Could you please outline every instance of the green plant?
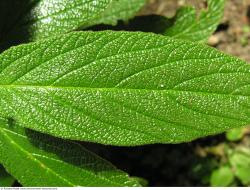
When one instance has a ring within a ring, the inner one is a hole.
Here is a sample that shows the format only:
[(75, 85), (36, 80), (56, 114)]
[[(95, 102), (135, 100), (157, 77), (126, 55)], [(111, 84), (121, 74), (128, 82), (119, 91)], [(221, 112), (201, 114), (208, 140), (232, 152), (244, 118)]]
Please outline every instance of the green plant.
[(247, 128), (236, 128), (231, 130), (226, 133), (226, 140), (224, 140), (218, 144), (211, 146), (201, 147), (202, 157), (198, 162), (194, 164), (194, 175), (200, 174), (199, 177), (203, 184), (203, 185), (220, 186), (250, 186), (250, 177), (249, 173), (250, 167), (250, 150), (249, 152), (250, 144), (249, 127)]
[[(224, 1), (208, 0), (208, 8), (197, 19), (194, 8), (185, 8), (180, 10), (175, 18), (163, 18), (166, 28), (161, 35), (143, 32), (108, 31), (80, 31), (97, 24), (117, 24), (117, 20), (128, 20), (145, 4), (145, 0), (133, 0), (133, 6), (130, 6), (131, 2), (126, 0), (72, 1), (46, 0), (35, 1), (29, 0), (22, 2), (18, 1), (1, 1), (2, 19), (6, 13), (7, 7), (18, 8), (19, 12), (2, 24), (1, 35), (1, 49), (5, 51), (0, 54), (0, 164), (24, 186), (139, 186), (145, 184), (143, 179), (129, 176), (98, 156), (88, 151), (73, 140), (121, 146), (132, 146), (159, 143), (173, 143), (188, 142), (198, 138), (223, 132), (230, 129), (244, 126), (250, 123), (249, 111), (250, 105), (249, 91), (250, 67), (246, 62), (224, 54), (203, 44), (216, 28), (222, 15)], [(5, 50), (9, 47), (24, 42), (28, 43)]]

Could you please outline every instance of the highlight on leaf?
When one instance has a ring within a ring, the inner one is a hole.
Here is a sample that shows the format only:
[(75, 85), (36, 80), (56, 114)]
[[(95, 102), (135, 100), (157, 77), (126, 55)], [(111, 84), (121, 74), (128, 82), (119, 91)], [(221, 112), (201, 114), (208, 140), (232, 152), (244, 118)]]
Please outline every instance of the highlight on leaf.
[(99, 18), (100, 14), (114, 1), (110, 0), (69, 0), (23, 0), (21, 1), (11, 0), (5, 1), (0, 1), (0, 47), (0, 51), (6, 49), (10, 46), (26, 42), (37, 40), (55, 35), (62, 34), (75, 30), (81, 27), (87, 27), (90, 23), (94, 23)]

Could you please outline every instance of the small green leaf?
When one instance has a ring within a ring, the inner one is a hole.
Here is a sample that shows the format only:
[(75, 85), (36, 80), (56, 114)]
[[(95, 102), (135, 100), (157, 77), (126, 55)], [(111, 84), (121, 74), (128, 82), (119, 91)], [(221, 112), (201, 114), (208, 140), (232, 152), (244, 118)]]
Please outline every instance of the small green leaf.
[(129, 178), (127, 174), (117, 169), (111, 164), (83, 148), (81, 145), (68, 141), (66, 141), (41, 134), (23, 128), (13, 123), (3, 119), (0, 119), (0, 161), (9, 172), (24, 186), (103, 186), (139, 186), (139, 183), (135, 179)]
[(241, 139), (242, 139), (242, 138), (244, 134), (244, 129), (240, 128), (236, 128), (231, 130), (227, 132), (226, 133), (226, 138), (230, 141), (237, 141)]
[(96, 24), (101, 24), (116, 25), (118, 20), (128, 21), (131, 18), (145, 5), (146, 1), (147, 0), (113, 0), (105, 10), (106, 11), (102, 12), (98, 19), (94, 19), (96, 20), (89, 24), (92, 26), (94, 22)]
[(230, 164), (232, 165), (235, 172), (235, 176), (237, 176), (244, 185), (250, 185), (250, 154), (246, 154), (242, 152), (236, 152), (231, 155), (230, 156), (229, 161), (230, 159)]
[(210, 36), (216, 29), (222, 17), (223, 17), (225, 0), (207, 0), (208, 5), (207, 10), (202, 10), (199, 16), (197, 16), (196, 11), (193, 7), (184, 7), (179, 10), (178, 11), (175, 18), (174, 19), (174, 23), (172, 27), (167, 28), (164, 34), (168, 36), (170, 36), (174, 38), (183, 39), (193, 41), (203, 42), (207, 40)]
[(0, 187), (10, 187), (14, 184), (15, 180), (12, 176), (7, 173), (3, 167), (3, 166), (0, 165)]
[(245, 126), (250, 123), (250, 65), (236, 58), (225, 55), (215, 49), (199, 44), (170, 38), (155, 34), (105, 31), (103, 32), (75, 32), (12, 48), (6, 51), (0, 55), (0, 112), (2, 116), (16, 120), (22, 126), (59, 137), (75, 140), (88, 141), (106, 144), (131, 146), (152, 143), (177, 143), (189, 141), (204, 136), (220, 133), (233, 128)]
[(210, 183), (212, 186), (217, 187), (224, 187), (228, 186), (233, 182), (234, 178), (234, 176), (231, 168), (227, 166), (222, 166), (218, 169), (213, 171), (211, 176)]

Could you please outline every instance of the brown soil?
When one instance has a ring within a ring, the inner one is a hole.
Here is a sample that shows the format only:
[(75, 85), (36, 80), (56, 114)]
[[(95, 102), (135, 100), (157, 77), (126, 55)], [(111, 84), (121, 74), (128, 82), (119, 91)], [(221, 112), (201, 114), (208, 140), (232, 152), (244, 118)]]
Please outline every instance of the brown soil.
[[(224, 52), (234, 55), (243, 59), (250, 63), (250, 0), (227, 0), (224, 17), (218, 29), (214, 35), (210, 38), (208, 43)], [(175, 14), (177, 7), (187, 4), (191, 4), (196, 6), (198, 11), (200, 7), (204, 7), (204, 1), (198, 0), (149, 0), (148, 5), (144, 8), (140, 14), (157, 14), (167, 16), (172, 16)]]

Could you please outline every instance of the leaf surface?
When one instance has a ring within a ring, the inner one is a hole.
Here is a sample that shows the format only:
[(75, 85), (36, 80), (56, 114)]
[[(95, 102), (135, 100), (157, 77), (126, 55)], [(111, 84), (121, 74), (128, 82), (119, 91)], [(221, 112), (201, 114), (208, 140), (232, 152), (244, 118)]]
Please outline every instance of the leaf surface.
[(207, 4), (208, 4), (207, 10), (203, 10), (201, 11), (199, 16), (198, 17), (195, 8), (191, 7), (184, 7), (179, 9), (174, 19), (173, 26), (166, 29), (164, 33), (165, 35), (170, 36), (174, 38), (183, 39), (193, 41), (203, 42), (207, 40), (210, 36), (216, 29), (223, 16), (225, 0), (207, 0)]
[(127, 174), (115, 168), (113, 165), (94, 154), (88, 151), (79, 144), (55, 138), (28, 130), (5, 119), (0, 119), (0, 161), (11, 174), (24, 186), (50, 186), (48, 187), (57, 186), (139, 186), (139, 183), (135, 179), (129, 178)]
[(241, 127), (250, 123), (250, 87), (250, 65), (236, 58), (225, 55), (214, 49), (203, 45), (174, 39), (154, 34), (104, 31), (105, 32), (75, 32), (41, 41), (12, 48), (6, 51), (0, 55), (0, 112), (2, 116), (12, 118), (23, 126), (45, 133), (60, 137), (76, 140), (88, 141), (116, 145), (138, 145), (152, 143), (177, 143), (190, 141), (199, 137), (220, 133), (232, 128)]
[(89, 25), (92, 26), (94, 22), (96, 24), (101, 24), (116, 25), (119, 20), (127, 21), (131, 18), (145, 5), (146, 1), (147, 0), (114, 0), (116, 1), (112, 1), (105, 10), (100, 14), (99, 19), (96, 19)]

